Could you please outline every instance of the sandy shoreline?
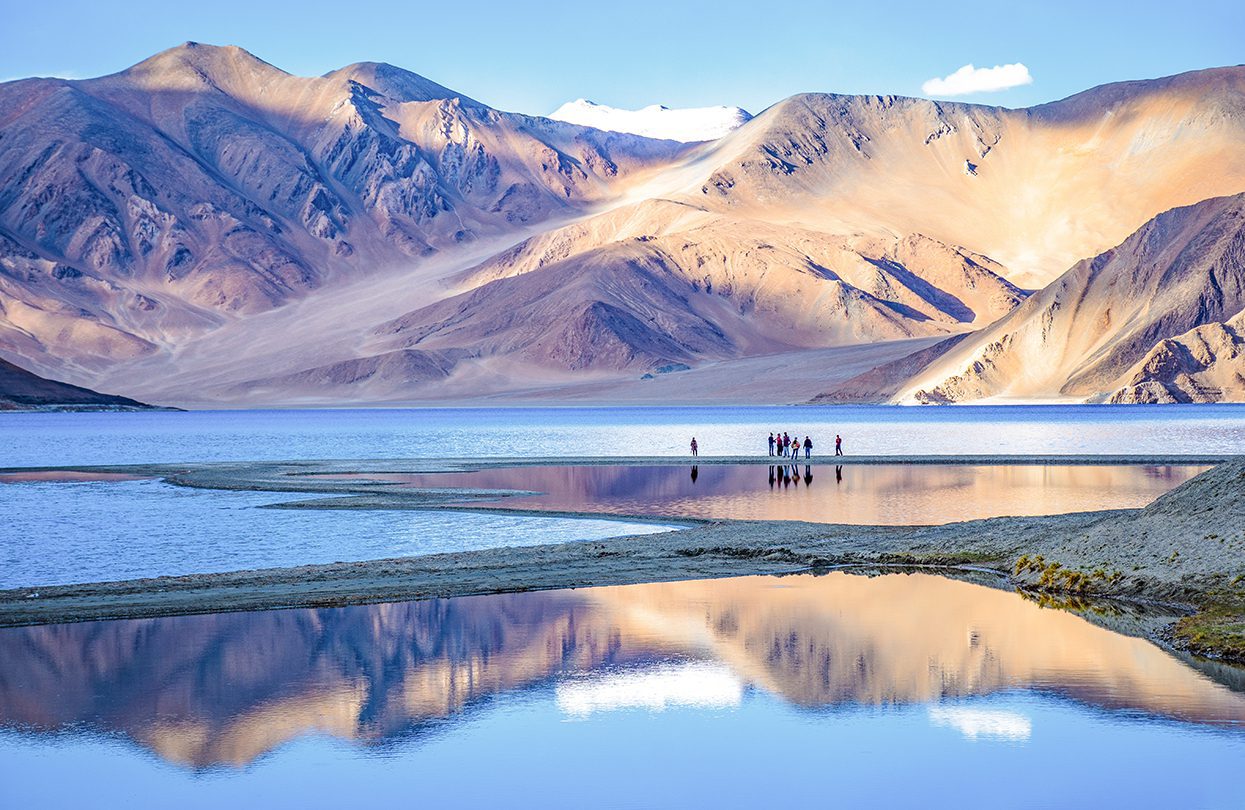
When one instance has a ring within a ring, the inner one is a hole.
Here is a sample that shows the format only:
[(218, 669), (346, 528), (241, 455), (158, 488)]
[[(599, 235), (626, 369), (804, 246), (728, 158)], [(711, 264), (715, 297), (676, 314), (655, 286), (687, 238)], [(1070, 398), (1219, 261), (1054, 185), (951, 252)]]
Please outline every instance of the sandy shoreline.
[[(274, 608), (326, 606), (491, 593), (777, 573), (857, 564), (972, 565), (999, 572), (1019, 588), (1061, 599), (1116, 597), (1157, 601), (1198, 610), (1215, 620), (1210, 628), (1191, 620), (1158, 632), (1158, 639), (1203, 654), (1240, 658), (1238, 623), (1245, 606), (1245, 461), (1228, 461), (1172, 490), (1145, 508), (1034, 517), (991, 518), (937, 526), (860, 526), (778, 521), (687, 520), (660, 516), (570, 513), (565, 516), (636, 520), (684, 525), (681, 531), (589, 542), (453, 553), (397, 559), (0, 591), (0, 626)], [(58, 468), (82, 471), (156, 475), (183, 486), (297, 493), (314, 497), (279, 505), (285, 508), (410, 509), (463, 508), (464, 499), (497, 495), (468, 489), (395, 491), (382, 485), (306, 477), (321, 474), (475, 470), (506, 466), (554, 465), (689, 464), (689, 458), (591, 458), (227, 463)], [(811, 463), (1009, 464), (1207, 464), (1224, 458), (1186, 455), (1132, 456), (1015, 457), (845, 457)], [(770, 464), (770, 457), (701, 457), (697, 464)]]

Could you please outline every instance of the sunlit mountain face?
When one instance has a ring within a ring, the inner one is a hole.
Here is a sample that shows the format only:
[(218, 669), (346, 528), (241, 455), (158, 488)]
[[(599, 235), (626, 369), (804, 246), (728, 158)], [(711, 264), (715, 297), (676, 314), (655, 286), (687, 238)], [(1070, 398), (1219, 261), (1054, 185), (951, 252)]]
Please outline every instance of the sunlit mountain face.
[(24, 735), (60, 734), (121, 735), (174, 763), (190, 767), (240, 766), (307, 735), (328, 734), (366, 747), (386, 743), (416, 745), (425, 727), (470, 726), (478, 709), (548, 694), (567, 720), (589, 721), (616, 712), (681, 710), (736, 711), (754, 694), (765, 692), (801, 711), (928, 704), (930, 723), (959, 730), (966, 738), (1025, 739), (1031, 722), (1017, 710), (965, 705), (961, 699), (1017, 691), (1059, 695), (1090, 708), (1121, 709), (1189, 723), (1230, 726), (1245, 723), (1245, 696), (1210, 679), (1143, 640), (1110, 632), (1071, 613), (1043, 608), (1007, 591), (917, 573), (872, 577), (836, 573), (823, 576), (758, 577), (503, 595), (320, 610), (295, 610), (19, 628), (0, 631), (0, 726)]

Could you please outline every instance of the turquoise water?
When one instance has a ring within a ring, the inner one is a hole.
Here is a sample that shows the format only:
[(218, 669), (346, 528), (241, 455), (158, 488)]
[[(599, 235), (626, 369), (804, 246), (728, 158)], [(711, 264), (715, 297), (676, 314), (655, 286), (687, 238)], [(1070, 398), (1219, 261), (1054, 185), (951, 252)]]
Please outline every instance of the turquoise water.
[(323, 610), (289, 610), (0, 630), (0, 805), (7, 807), (355, 807), (376, 804), (445, 807), (779, 807), (783, 806), (1240, 807), (1240, 763), (1245, 762), (1245, 674), (1219, 669), (1217, 682), (1143, 640), (1117, 635), (1064, 612), (1041, 608), (1010, 592), (922, 575), (857, 576), (841, 573), (528, 593)]
[(300, 499), (298, 494), (217, 491), (178, 487), (155, 480), (73, 483), (0, 483), (0, 502), (5, 518), (0, 530), (0, 588), (76, 583), (376, 559), (500, 547), (569, 542), (665, 531), (667, 527), (645, 523), (426, 511), (357, 511), (264, 509), (264, 505)]
[(1172, 406), (1037, 406), (908, 408), (871, 406), (651, 408), (569, 408), (161, 412), (139, 413), (0, 413), (0, 466), (41, 466), (227, 460), (497, 456), (551, 456), (686, 455), (691, 436), (696, 435), (703, 455), (765, 454), (765, 438), (772, 430), (812, 436), (822, 452), (830, 450), (835, 433), (843, 435), (848, 454), (1062, 453), (1245, 453), (1245, 405)]

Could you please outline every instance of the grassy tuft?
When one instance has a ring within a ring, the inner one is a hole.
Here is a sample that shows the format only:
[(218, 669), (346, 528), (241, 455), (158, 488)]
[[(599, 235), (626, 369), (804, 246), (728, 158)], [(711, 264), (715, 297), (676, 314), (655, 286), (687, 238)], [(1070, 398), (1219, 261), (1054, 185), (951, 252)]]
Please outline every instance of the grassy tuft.
[(1245, 600), (1237, 597), (1219, 599), (1202, 606), (1198, 613), (1179, 619), (1173, 629), (1175, 641), (1190, 652), (1201, 656), (1237, 662), (1245, 662)]

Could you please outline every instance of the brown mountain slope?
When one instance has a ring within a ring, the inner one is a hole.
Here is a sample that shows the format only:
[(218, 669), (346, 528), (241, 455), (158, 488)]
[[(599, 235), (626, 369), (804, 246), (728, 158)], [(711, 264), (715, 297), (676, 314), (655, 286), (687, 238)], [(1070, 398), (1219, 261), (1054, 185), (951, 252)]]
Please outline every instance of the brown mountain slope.
[[(671, 203), (646, 203), (536, 237), (455, 279), (463, 292), (395, 319), (377, 330), (382, 346), (439, 351), (460, 349), (477, 358), (508, 356), (522, 363), (573, 372), (646, 371), (666, 366), (825, 346), (849, 345), (955, 333), (996, 319), (1012, 309), (1025, 295), (999, 275), (1000, 268), (987, 258), (919, 236), (890, 241), (840, 237), (712, 216)], [(616, 230), (604, 235), (601, 219), (611, 219)]]
[[(509, 389), (598, 382), (624, 375), (633, 381), (650, 371), (828, 346), (841, 347), (962, 332), (1008, 313), (1025, 295), (999, 275), (1003, 270), (987, 258), (919, 236), (898, 240), (840, 237), (724, 217), (668, 201), (651, 201), (625, 207), (535, 236), (475, 267), (447, 279), (449, 296), (385, 322), (363, 343), (338, 347), (320, 362), (277, 375), (251, 379), (213, 394), (232, 398), (261, 397), (290, 402), (323, 401), (327, 395), (389, 401)], [(427, 368), (424, 358), (435, 358), (435, 370)]]
[(125, 397), (103, 394), (87, 389), (40, 377), (0, 358), (0, 410), (109, 408), (122, 409), (139, 409), (151, 407)]
[[(794, 293), (792, 279), (811, 274), (867, 295), (873, 302), (916, 322), (929, 320), (952, 325), (985, 325), (1008, 313), (1025, 295), (1003, 277), (1007, 270), (987, 257), (915, 233), (904, 238), (873, 238), (857, 235), (843, 236), (715, 214), (698, 207), (659, 199), (625, 207), (532, 237), (457, 279), (462, 288), (474, 288), (495, 279), (519, 276), (596, 251), (640, 243), (682, 269), (682, 274), (704, 286), (756, 295), (760, 287), (769, 287), (775, 295)], [(869, 323), (850, 324), (841, 332), (856, 335), (836, 342), (851, 342), (869, 334)], [(757, 302), (745, 299), (740, 306), (746, 309)]]
[(901, 401), (961, 402), (993, 397), (1051, 399), (1055, 398), (1098, 399), (1126, 385), (1141, 385), (1164, 364), (1153, 357), (1153, 369), (1129, 371), (1161, 342), (1205, 325), (1227, 320), (1245, 309), (1245, 193), (1172, 210), (1152, 219), (1117, 247), (1078, 264), (1000, 321), (956, 346), (906, 385), (896, 396)]

